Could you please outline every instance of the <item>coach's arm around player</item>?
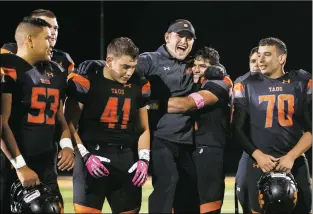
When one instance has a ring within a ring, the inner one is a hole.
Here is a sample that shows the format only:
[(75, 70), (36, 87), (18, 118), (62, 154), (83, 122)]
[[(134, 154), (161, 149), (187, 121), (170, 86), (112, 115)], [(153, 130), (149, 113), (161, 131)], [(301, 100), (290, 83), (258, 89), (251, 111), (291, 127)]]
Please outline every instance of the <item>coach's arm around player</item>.
[(198, 91), (193, 93), (186, 97), (175, 97), (169, 98), (168, 103), (168, 113), (183, 113), (189, 111), (200, 109), (208, 105), (212, 105), (218, 102), (222, 98), (226, 97), (226, 100), (229, 95), (229, 91), (232, 87), (232, 82), (226, 74), (225, 69), (221, 66), (210, 66), (205, 71), (201, 81), (194, 82), (200, 86)]

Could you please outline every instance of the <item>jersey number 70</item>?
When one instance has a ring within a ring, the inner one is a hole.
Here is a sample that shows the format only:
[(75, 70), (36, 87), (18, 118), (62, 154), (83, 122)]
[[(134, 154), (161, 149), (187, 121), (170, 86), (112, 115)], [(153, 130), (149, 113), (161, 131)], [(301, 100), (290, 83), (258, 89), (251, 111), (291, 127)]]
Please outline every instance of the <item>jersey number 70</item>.
[[(272, 127), (273, 121), (274, 107), (276, 102), (277, 102), (278, 116), (278, 120), (280, 125), (283, 126), (292, 126), (293, 122), (292, 117), (294, 113), (294, 96), (290, 94), (281, 94), (277, 96), (275, 95), (263, 95), (258, 97), (259, 99), (259, 105), (263, 102), (267, 102), (267, 108), (266, 115), (265, 128), (269, 128)], [(287, 102), (287, 114), (285, 114), (285, 102)]]

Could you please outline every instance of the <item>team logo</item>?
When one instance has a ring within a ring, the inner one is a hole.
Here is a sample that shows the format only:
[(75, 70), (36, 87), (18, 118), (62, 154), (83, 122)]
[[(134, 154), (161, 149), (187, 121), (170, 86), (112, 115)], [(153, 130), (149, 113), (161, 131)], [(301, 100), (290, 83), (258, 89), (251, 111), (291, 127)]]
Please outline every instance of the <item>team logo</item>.
[(253, 164), (253, 168), (259, 168), (259, 165), (254, 163)]
[(188, 28), (188, 24), (184, 24), (184, 27), (187, 28)]
[(52, 72), (46, 72), (46, 75), (49, 77), (53, 77), (54, 76)]
[(125, 89), (126, 87), (131, 88), (131, 84), (124, 84)]
[(286, 80), (283, 80), (283, 84), (289, 83), (288, 84), (290, 83), (290, 79)]

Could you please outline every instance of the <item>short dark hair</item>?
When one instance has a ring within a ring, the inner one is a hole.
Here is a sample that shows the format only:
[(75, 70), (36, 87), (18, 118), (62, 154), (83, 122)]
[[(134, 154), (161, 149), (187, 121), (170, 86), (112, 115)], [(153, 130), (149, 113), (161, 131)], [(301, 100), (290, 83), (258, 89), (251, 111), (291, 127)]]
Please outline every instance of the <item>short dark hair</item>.
[(51, 18), (56, 18), (55, 14), (51, 11), (50, 10), (42, 9), (37, 9), (35, 10), (30, 13), (30, 16), (34, 17), (34, 16), (38, 17), (39, 16), (45, 16)]
[(17, 27), (15, 33), (15, 39), (17, 43), (18, 46), (22, 45), (22, 41), (24, 33), (25, 34), (29, 34), (35, 36), (41, 32), (43, 31), (41, 30), (45, 27), (51, 28), (51, 26), (49, 23), (42, 19), (33, 17), (24, 17)]
[(259, 46), (274, 46), (280, 50), (283, 54), (287, 54), (287, 48), (284, 42), (277, 38), (269, 37), (267, 38), (261, 39), (259, 43)]
[(125, 55), (132, 57), (134, 59), (138, 58), (139, 53), (139, 49), (138, 48), (133, 42), (130, 38), (124, 37), (119, 37), (121, 38), (116, 38), (111, 41), (107, 48), (107, 55), (112, 55), (116, 57), (119, 57)]
[(44, 20), (39, 18), (31, 17), (27, 16), (29, 17), (24, 17), (21, 23), (19, 24), (27, 24), (38, 27), (47, 27), (51, 28), (51, 25), (47, 22)]
[(213, 48), (205, 46), (197, 51), (195, 55), (195, 59), (197, 58), (201, 58), (205, 60), (209, 60), (209, 61), (211, 65), (215, 65), (219, 64), (220, 58), (218, 51)]
[(258, 47), (253, 47), (255, 48), (252, 48), (250, 52), (249, 57), (250, 58), (253, 54), (258, 52)]

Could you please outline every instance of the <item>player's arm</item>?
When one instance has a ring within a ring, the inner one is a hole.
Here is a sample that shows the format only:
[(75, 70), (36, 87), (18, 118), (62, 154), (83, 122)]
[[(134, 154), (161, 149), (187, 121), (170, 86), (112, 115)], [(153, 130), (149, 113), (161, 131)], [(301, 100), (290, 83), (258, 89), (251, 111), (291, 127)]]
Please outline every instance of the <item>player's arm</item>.
[(102, 162), (110, 162), (110, 160), (104, 157), (94, 155), (90, 153), (84, 145), (80, 137), (77, 132), (77, 127), (84, 104), (85, 99), (88, 92), (90, 88), (90, 84), (89, 80), (85, 78), (80, 75), (74, 73), (70, 73), (68, 77), (68, 92), (67, 90), (68, 97), (65, 108), (65, 114), (72, 137), (76, 143), (79, 152), (89, 172), (93, 177), (97, 177), (108, 176), (109, 172), (103, 164)]
[(228, 76), (226, 76), (221, 80), (206, 80), (203, 84), (200, 91), (191, 94), (187, 97), (174, 97), (169, 99), (168, 104), (168, 113), (181, 113), (194, 110), (200, 109), (208, 105), (212, 105), (216, 103), (220, 100), (225, 100), (226, 102), (229, 98), (229, 92), (232, 87), (232, 82)]
[(12, 94), (16, 85), (15, 83), (16, 79), (16, 71), (8, 71), (4, 76), (1, 82), (1, 88), (2, 92), (1, 97), (1, 111), (3, 131), (3, 141), (4, 145), (0, 147), (5, 154), (9, 158), (11, 163), (16, 170), (19, 179), (24, 187), (33, 186), (39, 184), (40, 182), (37, 174), (27, 166), (25, 161), (18, 147), (15, 137), (9, 124), (9, 119), (11, 115), (12, 101)]
[(302, 124), (302, 128), (304, 133), (298, 142), (285, 156), (281, 157), (278, 165), (276, 169), (285, 171), (290, 172), (293, 166), (295, 160), (308, 150), (311, 148), (312, 144), (312, 80), (309, 80), (308, 84), (307, 85), (307, 89), (306, 98), (304, 102), (304, 108), (303, 110), (304, 114)]
[(136, 102), (138, 110), (139, 118), (139, 123), (141, 130), (140, 129), (141, 134), (138, 141), (138, 156), (139, 160), (135, 163), (133, 165), (127, 172), (132, 173), (136, 170), (134, 177), (133, 177), (132, 181), (134, 185), (139, 187), (143, 185), (147, 179), (148, 173), (148, 169), (150, 158), (150, 132), (148, 118), (148, 114), (147, 109), (145, 105), (146, 104), (142, 93), (138, 93), (138, 94)]
[(58, 155), (58, 159), (60, 159), (57, 164), (58, 168), (62, 171), (67, 170), (67, 171), (71, 170), (74, 166), (74, 150), (71, 139), (71, 135), (70, 130), (64, 116), (63, 109), (63, 102), (61, 98), (59, 109), (56, 115), (56, 117), (60, 125), (61, 129), (61, 138), (59, 143), (61, 148), (61, 150)]
[(250, 116), (248, 110), (248, 102), (245, 93), (245, 89), (242, 83), (236, 83), (234, 87), (234, 104), (233, 121), (232, 126), (233, 124), (233, 134), (234, 140), (240, 144), (246, 152), (256, 160), (259, 166), (263, 172), (267, 172), (273, 170), (275, 167), (275, 163), (278, 159), (264, 153), (256, 147), (249, 135), (249, 130)]

